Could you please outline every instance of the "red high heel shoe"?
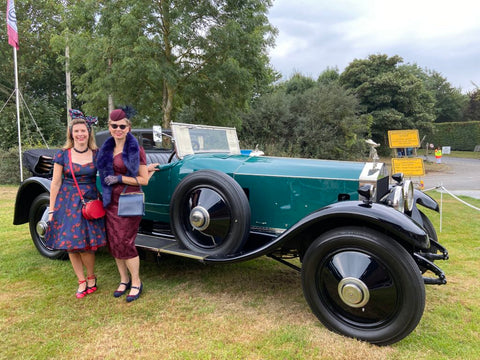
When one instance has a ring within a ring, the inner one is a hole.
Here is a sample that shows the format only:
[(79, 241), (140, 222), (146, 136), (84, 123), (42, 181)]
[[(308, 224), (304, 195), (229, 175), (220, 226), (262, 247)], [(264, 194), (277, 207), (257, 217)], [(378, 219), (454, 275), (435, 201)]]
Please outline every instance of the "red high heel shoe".
[(89, 294), (90, 294), (94, 293), (97, 289), (97, 279), (95, 275), (92, 275), (87, 277), (87, 280), (93, 280), (94, 278), (95, 282), (94, 285), (90, 287), (89, 285), (88, 287), (88, 281), (87, 284), (86, 293)]
[[(87, 294), (87, 287), (85, 290), (81, 291), (79, 291), (77, 290), (76, 294), (76, 298), (79, 299), (85, 297)], [(81, 285), (85, 283), (86, 283), (87, 280), (85, 279), (83, 280), (78, 280), (78, 284)]]

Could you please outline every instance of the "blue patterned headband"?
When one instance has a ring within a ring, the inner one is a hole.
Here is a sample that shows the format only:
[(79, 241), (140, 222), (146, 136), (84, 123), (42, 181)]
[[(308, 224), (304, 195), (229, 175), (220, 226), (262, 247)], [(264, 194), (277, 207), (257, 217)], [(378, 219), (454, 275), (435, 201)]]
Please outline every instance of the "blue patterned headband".
[(69, 109), (69, 113), (72, 120), (75, 119), (84, 119), (90, 131), (92, 125), (98, 124), (97, 123), (99, 118), (90, 116), (85, 116), (81, 111), (74, 109)]

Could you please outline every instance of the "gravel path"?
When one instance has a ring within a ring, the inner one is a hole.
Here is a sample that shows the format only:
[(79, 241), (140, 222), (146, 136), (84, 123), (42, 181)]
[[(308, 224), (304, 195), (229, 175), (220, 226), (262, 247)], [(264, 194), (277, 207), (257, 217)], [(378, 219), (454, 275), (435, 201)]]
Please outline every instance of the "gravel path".
[[(442, 186), (447, 190), (456, 195), (464, 195), (480, 199), (480, 159), (451, 158), (445, 155), (442, 159), (442, 163), (447, 165), (448, 169), (441, 171), (429, 171), (423, 178), (425, 190), (436, 187)], [(435, 162), (435, 158), (431, 156), (427, 159), (432, 162)]]

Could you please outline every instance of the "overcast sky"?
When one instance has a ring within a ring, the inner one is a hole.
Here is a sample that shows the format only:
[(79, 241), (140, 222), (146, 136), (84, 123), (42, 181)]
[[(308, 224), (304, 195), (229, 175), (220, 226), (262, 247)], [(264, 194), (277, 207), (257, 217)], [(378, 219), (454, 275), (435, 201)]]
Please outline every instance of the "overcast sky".
[(422, 68), (437, 71), (455, 87), (459, 87), (464, 92), (475, 88), (472, 81), (480, 87), (480, 0), (466, 0), (448, 1), (444, 0), (275, 0), (269, 12), (269, 22), (279, 30), (275, 48), (270, 51), (271, 62), (274, 68), (281, 73), (286, 80), (295, 72), (315, 78), (328, 67), (337, 68), (342, 72), (347, 65), (355, 59), (365, 59), (372, 54), (400, 55), (405, 63), (416, 64)]

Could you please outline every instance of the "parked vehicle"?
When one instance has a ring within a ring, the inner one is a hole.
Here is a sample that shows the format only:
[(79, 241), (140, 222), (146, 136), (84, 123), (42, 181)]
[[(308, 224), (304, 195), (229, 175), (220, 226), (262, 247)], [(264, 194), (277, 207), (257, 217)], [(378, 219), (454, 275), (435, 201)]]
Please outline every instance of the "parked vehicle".
[[(141, 138), (148, 138), (146, 149), (148, 162), (160, 162), (159, 168), (145, 188), (146, 209), (136, 241), (137, 247), (144, 250), (192, 258), (207, 263), (230, 263), (249, 260), (265, 255), (300, 272), (305, 298), (313, 312), (328, 329), (344, 335), (381, 345), (392, 344), (402, 339), (413, 331), (422, 317), (425, 305), (425, 284), (446, 284), (445, 274), (433, 261), (449, 259), (447, 250), (439, 244), (433, 224), (417, 205), (438, 211), (438, 204), (426, 194), (413, 188), (412, 183), (396, 173), (390, 185), (386, 165), (378, 162), (353, 162), (261, 156), (241, 150), (235, 128), (172, 123), (171, 132), (146, 129), (133, 132)], [(50, 258), (60, 258), (65, 254), (45, 247), (44, 237), (48, 210), (50, 179), (34, 176), (24, 181), (18, 190), (13, 224), (29, 223), (33, 242), (41, 254)]]

